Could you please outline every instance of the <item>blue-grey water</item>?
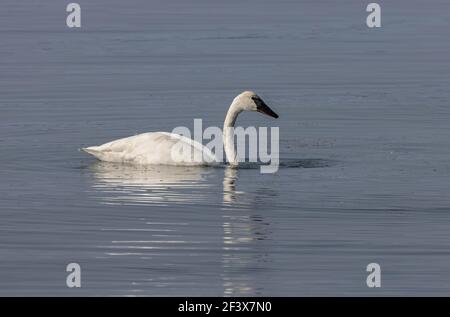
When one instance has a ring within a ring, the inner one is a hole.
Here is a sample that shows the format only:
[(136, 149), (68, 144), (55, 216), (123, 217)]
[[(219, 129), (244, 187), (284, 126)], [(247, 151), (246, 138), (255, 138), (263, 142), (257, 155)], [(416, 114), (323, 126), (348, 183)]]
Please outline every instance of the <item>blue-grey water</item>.
[[(215, 296), (260, 295), (450, 295), (450, 39), (449, 1), (378, 1), (382, 8), (382, 28), (370, 29), (365, 25), (367, 1), (158, 1), (80, 0), (82, 28), (68, 29), (64, 1), (24, 1), (2, 0), (0, 16), (0, 295), (206, 295)], [(98, 162), (78, 148), (148, 131), (170, 131), (177, 126), (193, 127), (193, 118), (202, 118), (204, 126), (221, 124), (233, 96), (246, 89), (255, 90), (281, 116), (277, 121), (253, 112), (240, 115), (239, 126), (279, 126), (281, 166), (277, 174), (260, 174), (258, 169), (155, 167), (145, 170)], [(81, 288), (66, 287), (66, 264), (73, 262), (81, 264)], [(373, 261), (381, 266), (381, 288), (366, 287), (366, 266)]]

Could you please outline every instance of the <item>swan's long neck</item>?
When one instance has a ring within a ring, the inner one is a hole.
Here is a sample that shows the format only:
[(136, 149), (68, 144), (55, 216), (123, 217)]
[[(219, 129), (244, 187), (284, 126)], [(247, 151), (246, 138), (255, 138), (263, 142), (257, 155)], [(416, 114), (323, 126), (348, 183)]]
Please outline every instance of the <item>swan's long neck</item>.
[(237, 117), (242, 110), (240, 108), (234, 101), (230, 107), (225, 118), (223, 130), (223, 138), (224, 146), (226, 157), (230, 165), (238, 165), (238, 160), (234, 144), (234, 127)]

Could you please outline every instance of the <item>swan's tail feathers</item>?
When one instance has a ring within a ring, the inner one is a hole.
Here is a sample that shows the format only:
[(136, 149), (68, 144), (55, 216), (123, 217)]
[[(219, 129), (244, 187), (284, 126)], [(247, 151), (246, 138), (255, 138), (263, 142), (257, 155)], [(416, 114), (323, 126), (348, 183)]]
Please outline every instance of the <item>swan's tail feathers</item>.
[(98, 158), (101, 154), (102, 153), (100, 149), (99, 151), (99, 147), (95, 146), (90, 146), (92, 147), (81, 148), (81, 150), (94, 156)]

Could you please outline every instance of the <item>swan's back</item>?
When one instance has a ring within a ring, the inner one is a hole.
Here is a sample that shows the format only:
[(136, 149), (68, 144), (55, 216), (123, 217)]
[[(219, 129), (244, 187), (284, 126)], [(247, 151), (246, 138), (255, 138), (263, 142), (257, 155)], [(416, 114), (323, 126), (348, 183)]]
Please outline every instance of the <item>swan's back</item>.
[(144, 165), (158, 164), (173, 165), (202, 165), (213, 164), (217, 162), (216, 158), (208, 148), (193, 140), (178, 134), (163, 132), (151, 132), (137, 135), (112, 141), (99, 146), (95, 146), (83, 148), (85, 152), (89, 153), (103, 161)]

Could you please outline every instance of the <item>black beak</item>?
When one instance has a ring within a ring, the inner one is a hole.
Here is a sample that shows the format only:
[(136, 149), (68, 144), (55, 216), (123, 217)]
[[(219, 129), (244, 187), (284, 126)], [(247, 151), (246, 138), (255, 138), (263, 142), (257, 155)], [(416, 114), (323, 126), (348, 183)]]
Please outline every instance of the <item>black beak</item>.
[(252, 98), (257, 106), (257, 112), (259, 112), (265, 114), (274, 118), (278, 118), (279, 116), (261, 99), (257, 97), (252, 97)]

